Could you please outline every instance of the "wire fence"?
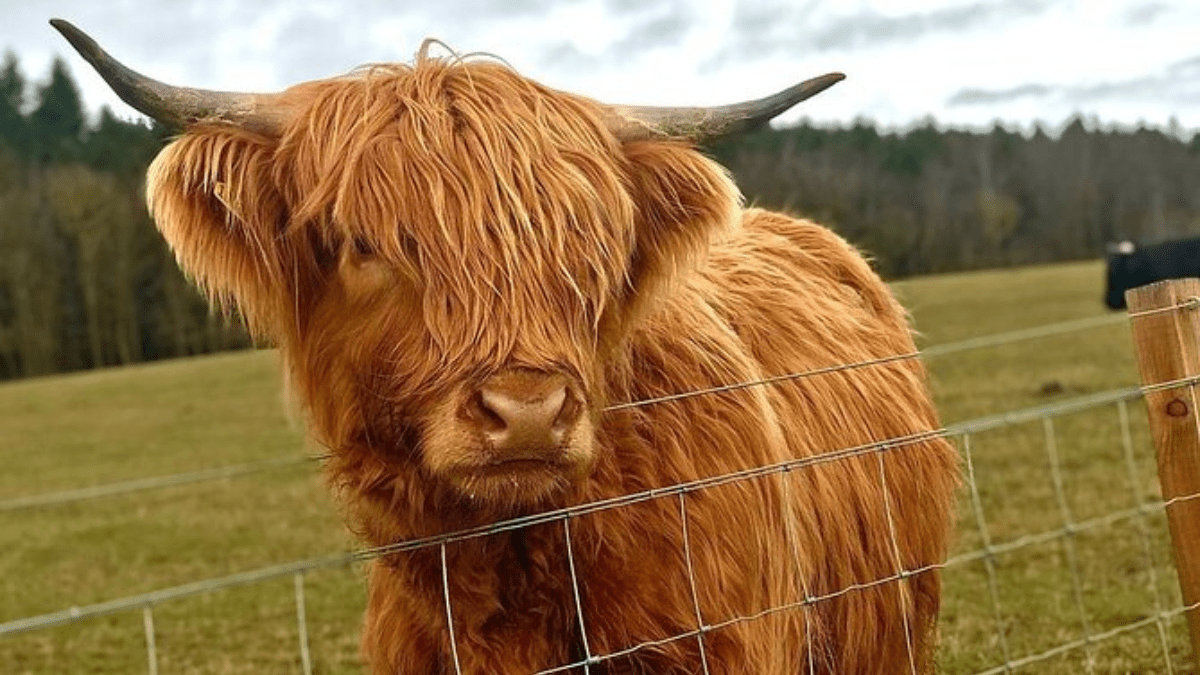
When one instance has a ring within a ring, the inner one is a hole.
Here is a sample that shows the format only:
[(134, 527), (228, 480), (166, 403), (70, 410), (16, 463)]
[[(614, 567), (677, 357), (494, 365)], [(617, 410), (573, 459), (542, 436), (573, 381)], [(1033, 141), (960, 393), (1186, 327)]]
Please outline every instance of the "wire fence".
[[(1198, 606), (1183, 604), (1175, 590), (1161, 532), (1165, 511), (1200, 498), (1195, 493), (1162, 500), (1148, 487), (1141, 469), (1147, 450), (1135, 440), (1146, 435), (1129, 410), (1150, 391), (1172, 388), (1196, 389), (1196, 377), (1142, 388), (1121, 389), (971, 420), (904, 436), (609, 499), (437, 536), (270, 566), (0, 623), (0, 637), (32, 632), (115, 614), (141, 611), (148, 673), (158, 673), (156, 609), (180, 599), (290, 578), (297, 640), (295, 661), (305, 675), (314, 673), (306, 579), (319, 570), (345, 568), (380, 557), (424, 550), (437, 552), (441, 564), (442, 598), (448, 626), (454, 672), (461, 673), (446, 556), (448, 545), (540, 525), (562, 527), (582, 648), (582, 658), (534, 673), (584, 672), (618, 658), (674, 642), (696, 640), (705, 674), (710, 670), (704, 648), (706, 636), (738, 624), (754, 623), (780, 613), (804, 612), (843, 596), (940, 570), (950, 585), (960, 571), (965, 583), (979, 582), (985, 590), (972, 598), (986, 605), (991, 628), (957, 623), (955, 617), (943, 618), (942, 640), (953, 639), (956, 630), (983, 637), (988, 646), (941, 666), (945, 672), (984, 675), (1039, 670), (1055, 659), (1081, 653), (1086, 672), (1106, 672), (1097, 652), (1130, 634), (1153, 630), (1164, 673), (1182, 672), (1177, 633), (1180, 617)], [(958, 446), (965, 462), (964, 509), (960, 549), (942, 563), (908, 570), (898, 561), (892, 574), (866, 579), (822, 595), (809, 595), (750, 614), (706, 621), (698, 600), (689, 529), (688, 503), (693, 496), (723, 485), (774, 479), (826, 463), (876, 458), (889, 520), (904, 516), (890, 512), (887, 475), (882, 469), (885, 455), (936, 438), (948, 438)], [(571, 523), (582, 517), (659, 499), (676, 501), (682, 529), (683, 552), (696, 616), (695, 629), (605, 653), (593, 653), (584, 619), (575, 553), (571, 549)], [(1145, 609), (1133, 615), (1098, 612), (1088, 604), (1095, 584), (1089, 581), (1091, 570), (1080, 554), (1085, 539), (1124, 525), (1133, 529), (1137, 580), (1132, 584), (1149, 596)], [(1019, 614), (1005, 593), (1012, 556), (1041, 550), (1054, 545), (1059, 576), (1066, 576), (1069, 598), (1052, 617), (1061, 629), (1053, 635), (1025, 635), (1012, 617)], [(1044, 464), (1047, 522), (1013, 524), (982, 468), (981, 443), (1020, 443)], [(1106, 493), (1125, 492), (1126, 507), (1081, 515), (1068, 485), (1079, 458), (1066, 455), (1061, 439), (1095, 426), (1098, 419), (1117, 428), (1095, 441), (1107, 445), (1115, 438), (1115, 455), (1126, 484), (1124, 491), (1105, 485)], [(1096, 328), (1128, 320), (1123, 314), (1056, 324), (926, 348), (918, 352), (614, 406), (615, 410), (756, 386), (785, 386), (790, 381), (922, 357), (929, 358)], [(0, 502), (0, 512), (11, 512), (162, 487), (253, 475), (322, 459), (314, 456), (227, 467)], [(915, 659), (910, 651), (909, 670), (916, 672)]]

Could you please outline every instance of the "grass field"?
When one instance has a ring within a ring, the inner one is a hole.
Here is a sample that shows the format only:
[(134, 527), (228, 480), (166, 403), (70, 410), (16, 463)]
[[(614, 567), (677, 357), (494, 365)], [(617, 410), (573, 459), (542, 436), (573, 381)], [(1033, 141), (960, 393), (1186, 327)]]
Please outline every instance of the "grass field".
[[(230, 354), (0, 385), (0, 612), (2, 622), (299, 559), (325, 556), (354, 548), (311, 462), (238, 477), (49, 506), (5, 508), (16, 499), (50, 492), (317, 452), (286, 414), (272, 352)], [(1126, 518), (1070, 536), (1051, 536), (995, 556), (995, 604), (984, 561), (968, 562), (948, 568), (938, 667), (943, 673), (974, 673), (1135, 622), (1181, 604), (1161, 512), (1145, 518)], [(981, 433), (970, 438), (980, 504), (993, 545), (1061, 530), (1067, 517), (1079, 523), (1137, 506), (1136, 494), (1156, 498), (1156, 481), (1140, 401), (1129, 404), (1135, 458), (1129, 470), (1115, 404), (1050, 418), (1062, 476), (1061, 494), (1054, 487), (1043, 419)], [(1061, 401), (1138, 384), (1127, 324), (1113, 325), (929, 359), (932, 382), (945, 422), (952, 423)], [(1101, 267), (1095, 262), (1005, 271), (949, 275), (901, 282), (896, 290), (912, 310), (924, 346), (1100, 315)], [(159, 673), (300, 673), (292, 580), (285, 578), (156, 605), (154, 613)], [(147, 671), (142, 612), (136, 610), (0, 639), (0, 673), (135, 673)], [(1168, 673), (1194, 672), (1182, 616), (1035, 661), (1020, 673)], [(357, 673), (357, 630), (364, 597), (360, 568), (318, 570), (305, 578), (313, 669), (319, 673)], [(955, 555), (976, 550), (984, 544), (967, 490), (963, 489)]]

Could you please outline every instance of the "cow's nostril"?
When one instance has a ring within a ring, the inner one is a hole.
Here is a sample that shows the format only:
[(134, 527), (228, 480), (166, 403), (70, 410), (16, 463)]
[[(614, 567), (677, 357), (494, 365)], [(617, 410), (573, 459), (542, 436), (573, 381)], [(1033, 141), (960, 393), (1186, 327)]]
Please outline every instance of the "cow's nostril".
[(482, 391), (478, 391), (471, 396), (464, 408), (464, 417), (486, 433), (498, 432), (503, 430), (509, 425), (502, 415), (489, 406)]
[(503, 462), (509, 459), (546, 459), (558, 452), (564, 440), (580, 418), (582, 405), (568, 387), (565, 378), (557, 375), (523, 373), (518, 376), (500, 376), (489, 379), (467, 401), (465, 418), (476, 426)]
[(575, 425), (581, 415), (582, 409), (582, 404), (577, 397), (566, 391), (565, 394), (565, 399), (553, 423), (554, 429), (568, 430)]

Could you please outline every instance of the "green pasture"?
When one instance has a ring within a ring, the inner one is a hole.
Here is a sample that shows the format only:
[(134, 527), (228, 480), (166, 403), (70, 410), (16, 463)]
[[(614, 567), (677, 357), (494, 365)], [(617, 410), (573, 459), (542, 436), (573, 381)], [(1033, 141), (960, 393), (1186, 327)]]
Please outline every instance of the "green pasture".
[[(247, 352), (0, 384), (0, 623), (296, 560), (335, 555), (355, 548), (311, 461), (241, 476), (47, 506), (11, 507), (17, 499), (89, 486), (314, 454), (323, 450), (305, 442), (300, 424), (289, 417), (273, 352)], [(1048, 654), (1016, 673), (1195, 673), (1182, 616), (1154, 622), (1157, 613), (1181, 605), (1162, 511), (1096, 521), (1158, 496), (1142, 404), (1128, 403), (1134, 461), (1127, 462), (1116, 403), (978, 433), (969, 439), (983, 520), (992, 546), (1030, 540), (1034, 543), (992, 555), (992, 583), (984, 560), (970, 560), (946, 569), (938, 670), (948, 674), (984, 672), (1009, 660)], [(1138, 384), (1128, 325), (1118, 322), (1085, 330), (929, 358), (932, 384), (946, 424), (1066, 401)], [(896, 283), (897, 292), (912, 310), (923, 347), (1101, 315), (1101, 264), (1093, 262), (1013, 270), (945, 275)], [(159, 673), (301, 673), (292, 577), (265, 582), (157, 604), (153, 613)], [(147, 673), (142, 610), (135, 610), (0, 638), (0, 674)], [(357, 673), (357, 635), (364, 597), (361, 567), (319, 569), (304, 576), (312, 665), (316, 673)], [(954, 556), (979, 550), (985, 542), (967, 490), (963, 488)], [(1052, 437), (1063, 489), (1056, 491), (1047, 434)], [(1059, 535), (1067, 520), (1092, 524), (1072, 535)], [(1146, 625), (1098, 640), (1084, 641), (1140, 622)], [(1080, 646), (1054, 653), (1058, 646), (1077, 642)]]

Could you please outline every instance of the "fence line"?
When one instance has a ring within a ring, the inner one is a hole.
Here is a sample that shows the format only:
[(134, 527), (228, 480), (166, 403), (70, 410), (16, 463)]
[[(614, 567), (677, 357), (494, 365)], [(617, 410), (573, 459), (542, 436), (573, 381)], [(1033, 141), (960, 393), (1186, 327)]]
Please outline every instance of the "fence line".
[[(298, 619), (301, 626), (301, 659), (305, 673), (312, 672), (307, 652), (307, 632), (304, 618), (301, 580), (304, 572), (322, 567), (342, 566), (386, 554), (392, 547), (380, 547), (327, 558), (310, 560), (230, 576), (208, 583), (200, 582), (83, 608), (72, 608), (63, 612), (0, 625), (0, 636), (66, 623), (134, 607), (142, 606), (146, 624), (146, 640), (151, 673), (157, 673), (152, 608), (156, 604), (180, 597), (254, 583), (291, 574), (296, 578)], [(1134, 508), (1097, 518), (1077, 522), (1050, 532), (1025, 537), (1000, 545), (985, 544), (985, 549), (953, 557), (941, 563), (913, 570), (905, 570), (871, 581), (856, 583), (822, 596), (813, 597), (806, 594), (800, 601), (766, 609), (753, 615), (733, 617), (716, 624), (700, 624), (696, 630), (654, 641), (644, 643), (601, 656), (588, 653), (586, 660), (542, 671), (537, 675), (548, 675), (582, 666), (587, 673), (592, 665), (655, 646), (693, 637), (702, 641), (705, 634), (737, 623), (756, 620), (772, 614), (800, 609), (804, 610), (818, 603), (861, 590), (889, 583), (900, 583), (912, 575), (954, 567), (982, 559), (990, 565), (995, 556), (1034, 544), (1073, 536), (1087, 530), (1113, 524), (1127, 518), (1144, 517), (1148, 511), (1165, 509), (1176, 503), (1200, 499), (1199, 493), (1162, 502), (1141, 504)], [(1169, 672), (1173, 671), (1162, 628), (1169, 619), (1191, 610), (1192, 606), (1170, 610), (1158, 609), (1153, 616), (1099, 633), (1088, 631), (1085, 637), (1035, 654), (1013, 659), (1005, 649), (1004, 664), (976, 674), (985, 675), (1007, 672), (1081, 648), (1154, 623), (1158, 625)], [(440, 538), (422, 544), (439, 546), (443, 562), (443, 584), (447, 583), (445, 564), (446, 543), (466, 536)], [(992, 595), (997, 617), (1001, 615), (998, 602)], [(685, 491), (675, 493), (683, 505)], [(568, 528), (569, 515), (563, 515), (564, 528)], [(448, 614), (451, 610), (448, 593), (445, 598)], [(978, 491), (972, 477), (971, 488), (975, 495)], [(576, 581), (576, 602), (580, 603)], [(453, 641), (453, 621), (449, 623)], [(572, 566), (574, 555), (569, 553)]]
[[(1111, 314), (1038, 326), (930, 346), (910, 353), (797, 373), (778, 375), (759, 380), (737, 383), (639, 401), (615, 404), (605, 408), (604, 413), (708, 394), (774, 384), (858, 368), (920, 358), (932, 358), (1118, 324), (1124, 321), (1125, 314)], [(43, 507), (58, 506), (82, 500), (123, 495), (135, 492), (179, 486), (195, 483), (241, 477), (323, 461), (329, 457), (329, 452), (309, 455), (276, 458), (255, 462), (216, 467), (189, 472), (134, 479), (112, 483), (0, 500), (0, 513)], [(1132, 388), (1122, 391), (1133, 397), (1141, 390)]]
[[(74, 607), (33, 617), (0, 623), (0, 636), (58, 625), (203, 593), (256, 583), (315, 570), (349, 565), (385, 555), (405, 552), (555, 521), (747, 479), (775, 473), (784, 473), (809, 466), (891, 449), (936, 438), (968, 437), (986, 431), (1091, 408), (1138, 397), (1140, 390), (1119, 390), (1084, 398), (1080, 401), (1034, 407), (1021, 411), (982, 418), (907, 437), (847, 448), (834, 452), (741, 471), (677, 485), (653, 489), (569, 508), (516, 518), (457, 532), (355, 551), (343, 554), (293, 561), (80, 607)], [(1076, 531), (1114, 524), (1144, 512), (1165, 508), (1177, 502), (1190, 500), (1194, 496), (1167, 501), (1148, 502), (1142, 506), (1075, 523)], [(1060, 529), (1034, 535), (1025, 535), (1008, 544), (989, 545), (990, 552), (1001, 553), (1052, 540), (1065, 532)], [(954, 565), (984, 559), (983, 550), (959, 555), (946, 562)]]
[(446, 616), (446, 620), (451, 648), (455, 673), (457, 675), (461, 675), (461, 669), (459, 656), (457, 648), (457, 640), (455, 634), (449, 587), (447, 563), (446, 562), (446, 547), (444, 542), (440, 544), (440, 555), (442, 579), (442, 585), (444, 597)]
[(1032, 546), (1047, 543), (1076, 534), (1108, 527), (1165, 509), (1178, 503), (1200, 499), (1200, 494), (1196, 494), (1164, 501), (1148, 502), (1142, 506), (1114, 511), (1104, 515), (1076, 522), (1069, 529), (1064, 527), (1021, 536), (1001, 544), (996, 544), (948, 558), (946, 565), (952, 566), (985, 560), (990, 556), (1008, 553)]
[[(576, 611), (576, 617), (580, 630), (585, 658), (585, 675), (590, 674), (590, 664), (593, 658), (588, 639), (585, 621), (583, 615), (583, 608), (570, 536), (570, 518), (565, 516), (562, 520), (563, 525), (566, 551), (568, 560), (568, 568), (572, 584), (572, 590)], [(701, 654), (707, 675), (707, 664), (703, 648), (703, 644), (701, 640)], [(685, 528), (685, 551), (689, 550), (686, 538), (687, 534)], [(688, 562), (690, 570), (690, 552)], [(694, 597), (695, 591), (694, 585), (692, 591)], [(699, 617), (699, 611), (697, 607), (697, 617)]]
[[(887, 584), (906, 584), (910, 577), (980, 561), (984, 562), (1003, 663), (974, 675), (1006, 673), (1082, 648), (1091, 654), (1100, 642), (1152, 625), (1156, 625), (1168, 673), (1173, 673), (1165, 626), (1170, 619), (1197, 609), (1197, 603), (1167, 610), (1160, 597), (1146, 520), (1150, 514), (1200, 498), (1200, 494), (1185, 494), (1158, 501), (1147, 501), (1138, 489), (1127, 410), (1128, 402), (1163, 389), (1196, 386), (1200, 376), (1135, 388), (1112, 391), (987, 417), (769, 465), (757, 467), (436, 536), (281, 564), (98, 603), (0, 623), (0, 637), (142, 608), (149, 673), (158, 673), (153, 610), (159, 603), (292, 575), (302, 673), (312, 673), (304, 588), (305, 574), (318, 569), (342, 567), (384, 556), (438, 546), (440, 555), (442, 591), (455, 674), (461, 673), (450, 592), (446, 548), (451, 543), (562, 520), (578, 624), (583, 641), (583, 660), (543, 670), (535, 675), (546, 675), (580, 668), (587, 674), (592, 666), (642, 650), (687, 639), (697, 640), (703, 673), (709, 670), (704, 637), (710, 632), (784, 612), (807, 611), (819, 603)], [(863, 580), (815, 597), (803, 588), (803, 598), (742, 616), (727, 617), (715, 623), (705, 622), (699, 603), (688, 530), (687, 497), (693, 493), (726, 484), (757, 479), (872, 454), (879, 460), (882, 495), (895, 556), (895, 572), (872, 580)], [(571, 518), (667, 497), (678, 499), (683, 538), (682, 544), (697, 625), (695, 630), (595, 655), (588, 641), (570, 536)], [(915, 569), (903, 568), (893, 523), (883, 453), (939, 438), (960, 438), (966, 460), (972, 507), (984, 547)], [(996, 544), (992, 541), (980, 497), (971, 450), (971, 438), (982, 431), (1041, 420), (1053, 491), (1063, 526)], [(995, 560), (998, 555), (1051, 541), (1062, 541), (1084, 637), (1039, 652), (1015, 657), (1005, 635)], [(1135, 506), (1090, 519), (1075, 520), (1067, 503), (1053, 420), (1056, 416), (1116, 405)], [(1149, 616), (1096, 634), (1088, 619), (1074, 546), (1077, 534), (1132, 519), (1138, 526), (1150, 575), (1155, 611)], [(1004, 342), (990, 336), (872, 360), (610, 406), (604, 410), (618, 410), (908, 360), (922, 356), (941, 355), (1114, 323), (1108, 316), (1001, 334), (1009, 336)], [(319, 457), (283, 459), (225, 468), (254, 472), (311, 462)], [(155, 478), (69, 492), (108, 497), (120, 485), (149, 490)], [(0, 502), (0, 511), (57, 503), (44, 496), (24, 499), (28, 504), (3, 508), (11, 502)], [(911, 673), (917, 673), (908, 620), (904, 625)], [(216, 469), (162, 478), (193, 477), (185, 482), (210, 479), (196, 476), (221, 471)], [(810, 654), (814, 654), (807, 617), (804, 623)], [(1200, 306), (1200, 300), (1191, 299), (1177, 307)]]
[[(949, 558), (945, 562), (917, 570), (902, 570), (885, 578), (854, 585), (825, 596), (806, 598), (787, 607), (771, 608), (768, 613), (806, 607), (857, 590), (904, 579), (913, 574), (983, 561), (989, 570), (989, 585), (997, 621), (1001, 615), (993, 560), (998, 555), (1132, 519), (1145, 518), (1149, 513), (1164, 510), (1175, 504), (1200, 498), (1200, 495), (1187, 495), (1166, 501), (1141, 501), (1134, 507), (1095, 518), (1071, 522), (1068, 526), (995, 544), (986, 533), (986, 522), (980, 509), (970, 443), (971, 436), (985, 430), (1024, 423), (1038, 418), (1113, 404), (1123, 407), (1131, 394), (1125, 390), (1087, 397), (1089, 407), (1078, 402), (1041, 406), (1016, 413), (980, 419), (929, 432), (843, 449), (828, 457), (824, 455), (648, 491), (596, 503), (506, 521), (481, 528), (319, 558), (295, 561), (98, 603), (20, 619), (0, 624), (0, 636), (16, 634), (139, 608), (146, 609), (164, 602), (290, 576), (296, 577), (298, 621), (303, 625), (302, 577), (305, 573), (325, 568), (343, 567), (389, 554), (437, 545), (443, 550), (448, 543), (558, 520), (567, 523), (569, 518), (639, 502), (671, 496), (682, 499), (687, 493), (734, 481), (782, 473), (824, 462), (888, 451), (938, 437), (961, 437), (967, 464), (969, 486), (984, 539), (983, 548)], [(1009, 644), (1002, 644), (1003, 659), (1013, 668), (1031, 662), (1027, 656), (1012, 661)], [(1148, 622), (1162, 622), (1186, 610), (1160, 610)], [(699, 637), (723, 625), (702, 626), (695, 633), (676, 638)], [(302, 662), (307, 643), (307, 630), (302, 626)], [(1047, 659), (1065, 649), (1057, 647), (1041, 657)], [(1092, 641), (1106, 639), (1107, 632), (1091, 636)], [(585, 665), (573, 664), (560, 670), (546, 671), (543, 675)], [(756, 617), (737, 617), (737, 621), (752, 620)], [(1005, 672), (1003, 668), (984, 673)], [(147, 632), (148, 644), (154, 634)]]
[(877, 452), (891, 451), (903, 446), (946, 436), (946, 428), (848, 448), (831, 453), (754, 468), (542, 513), (510, 519), (496, 523), (445, 534), (363, 549), (345, 554), (290, 562), (168, 588), (81, 607), (74, 607), (46, 614), (0, 623), (0, 636), (76, 622), (81, 620), (207, 592), (241, 586), (323, 568), (343, 566), (393, 554), (409, 552), (542, 524), (741, 481)]
[(635, 401), (610, 405), (602, 410), (609, 412), (631, 409), (703, 396), (740, 390), (754, 387), (771, 385), (818, 376), (899, 362), (919, 359), (923, 354), (918, 350), (910, 352), (850, 363), (818, 368), (800, 372), (772, 376), (760, 379), (722, 385)]
[(304, 571), (296, 571), (294, 575), (294, 596), (297, 615), (297, 625), (302, 675), (312, 675), (312, 667), (309, 643), (309, 638), (306, 605)]
[(56, 492), (14, 498), (0, 501), (0, 513), (41, 507), (61, 505), (90, 499), (128, 494), (136, 492), (239, 477), (312, 463), (316, 456), (278, 458), (174, 474), (130, 480)]
[(75, 623), (80, 621), (146, 607), (201, 594), (269, 581), (293, 575), (322, 569), (347, 566), (367, 558), (352, 552), (344, 554), (295, 561), (198, 581), (83, 606), (75, 606), (62, 610), (0, 623), (0, 637)]
[(1130, 311), (1127, 316), (1131, 319), (1135, 319), (1167, 313), (1173, 313), (1182, 310), (1191, 310), (1200, 308), (1200, 297), (1191, 296), (1183, 299), (1182, 302), (1173, 302), (1157, 308)]
[[(1002, 656), (1007, 663), (1012, 659), (1003, 624), (1003, 614), (1000, 603), (999, 585), (996, 572), (995, 557), (996, 551), (991, 540), (990, 529), (987, 525), (977, 484), (970, 444), (971, 434), (966, 432), (962, 436), (962, 445), (968, 473), (968, 486), (970, 493), (973, 513), (984, 547), (978, 552), (985, 565), (985, 571), (997, 634)], [(947, 560), (947, 566), (950, 566), (951, 560)]]
[[(1072, 589), (1075, 603), (1085, 635), (1091, 636), (1093, 630), (1087, 617), (1079, 571), (1078, 557), (1075, 545), (1075, 536), (1078, 530), (1066, 498), (1052, 417), (1043, 418), (1044, 434), (1051, 472), (1052, 483), (1058, 508), (1063, 520), (1063, 542), (1072, 583)], [(1094, 672), (1091, 649), (1085, 663), (1088, 673)]]
[[(1012, 660), (986, 670), (976, 672), (970, 675), (997, 675), (1053, 658), (1084, 647), (1093, 642), (1098, 642), (1114, 638), (1126, 633), (1146, 627), (1156, 622), (1162, 622), (1200, 608), (1199, 603), (1161, 612), (1096, 634), (1058, 645), (1040, 653)], [(1169, 672), (1173, 672), (1169, 657), (1166, 661)]]
[(1030, 340), (1039, 339), (1108, 326), (1125, 324), (1127, 318), (1126, 314), (1108, 314), (1055, 323), (1034, 327), (1009, 331), (926, 347), (922, 351), (926, 357), (936, 357), (978, 349), (1005, 345)]
[[(1140, 508), (1146, 506), (1148, 502), (1143, 494), (1138, 480), (1129, 419), (1127, 402), (1123, 400), (1118, 403), (1118, 416), (1121, 432), (1122, 446), (1129, 485), (1134, 502)], [(1153, 606), (1157, 614), (1161, 615), (1165, 608), (1158, 581), (1149, 529), (1147, 513), (1144, 509), (1134, 521), (1142, 543), (1143, 555), (1148, 573), (1148, 580), (1153, 600)], [(1167, 675), (1175, 675), (1171, 662), (1165, 621), (1159, 619), (1156, 623), (1160, 644), (1167, 667)]]
[[(884, 459), (882, 453), (877, 453), (881, 491), (881, 498), (883, 503), (890, 540), (892, 546), (895, 565), (900, 579), (899, 584), (904, 585), (911, 573), (905, 570), (901, 551), (896, 532), (894, 520), (891, 508), (891, 498), (887, 483)], [(912, 641), (912, 631), (906, 606), (904, 600), (904, 594), (902, 590), (897, 593), (903, 625), (906, 648), (910, 669), (910, 675), (918, 675)]]

